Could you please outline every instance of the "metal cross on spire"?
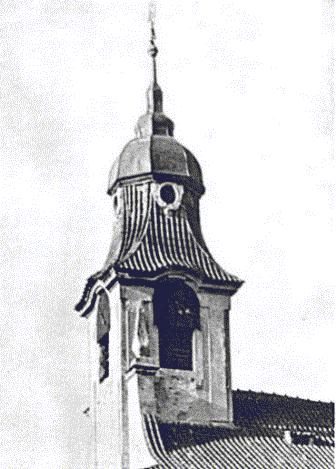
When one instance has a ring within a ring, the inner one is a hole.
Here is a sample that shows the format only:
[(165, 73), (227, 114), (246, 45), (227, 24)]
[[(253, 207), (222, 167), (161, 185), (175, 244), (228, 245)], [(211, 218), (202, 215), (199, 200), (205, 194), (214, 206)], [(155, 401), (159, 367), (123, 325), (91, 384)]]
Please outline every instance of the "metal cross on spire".
[(149, 15), (148, 20), (150, 23), (151, 27), (151, 31), (150, 46), (148, 50), (149, 55), (152, 57), (153, 61), (153, 83), (157, 82), (156, 60), (157, 52), (158, 54), (158, 49), (155, 42), (156, 38), (155, 27), (156, 7), (156, 3), (152, 0), (149, 4)]
[(151, 0), (149, 4), (149, 13), (148, 20), (151, 24), (151, 39), (154, 40), (155, 40), (156, 36), (155, 35), (155, 29), (154, 29), (156, 14), (156, 5), (155, 1)]
[(174, 125), (172, 121), (163, 114), (163, 93), (157, 81), (157, 71), (156, 58), (158, 51), (156, 44), (155, 22), (156, 10), (155, 0), (151, 0), (149, 4), (148, 14), (148, 21), (150, 24), (150, 45), (148, 51), (149, 54), (152, 59), (152, 79), (150, 85), (147, 90), (147, 113), (139, 118), (136, 130), (136, 135), (141, 137), (153, 135), (166, 135), (173, 136)]

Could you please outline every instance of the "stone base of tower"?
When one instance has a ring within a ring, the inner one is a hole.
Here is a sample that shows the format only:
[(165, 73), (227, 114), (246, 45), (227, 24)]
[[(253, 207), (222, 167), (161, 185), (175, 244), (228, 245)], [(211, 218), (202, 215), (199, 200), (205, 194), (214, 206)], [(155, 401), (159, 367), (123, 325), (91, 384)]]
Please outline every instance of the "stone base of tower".
[(154, 374), (138, 373), (139, 392), (141, 403), (141, 409), (143, 414), (150, 414), (157, 417), (162, 422), (189, 423), (195, 425), (220, 425), (232, 427), (231, 408), (225, 405), (227, 396), (223, 395), (222, 406), (212, 402), (209, 402), (207, 393), (197, 388), (197, 381), (194, 373), (177, 370), (160, 369)]

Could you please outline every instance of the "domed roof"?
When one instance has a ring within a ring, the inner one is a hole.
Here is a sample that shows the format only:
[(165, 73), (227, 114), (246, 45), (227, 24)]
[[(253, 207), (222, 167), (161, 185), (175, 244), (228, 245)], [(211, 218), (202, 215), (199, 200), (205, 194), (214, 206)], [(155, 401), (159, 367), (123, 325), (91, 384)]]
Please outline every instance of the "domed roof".
[(153, 73), (152, 81), (147, 91), (147, 112), (139, 118), (136, 127), (136, 138), (130, 141), (124, 148), (118, 159), (114, 162), (109, 175), (108, 193), (111, 194), (115, 185), (119, 181), (142, 176), (151, 176), (155, 179), (175, 180), (187, 185), (201, 195), (204, 191), (201, 169), (193, 154), (173, 138), (174, 124), (163, 112), (163, 93), (157, 81), (156, 58), (158, 51), (155, 42), (154, 24), (151, 24), (151, 45), (148, 52), (152, 59)]
[(118, 181), (141, 176), (142, 175), (153, 175), (154, 178), (175, 179), (181, 178), (184, 183), (188, 184), (196, 191), (202, 193), (204, 192), (201, 169), (196, 159), (189, 150), (176, 141), (173, 137), (165, 135), (152, 135), (142, 138), (136, 138), (130, 141), (124, 148), (120, 156), (114, 163), (111, 169), (109, 177), (108, 191), (109, 195)]

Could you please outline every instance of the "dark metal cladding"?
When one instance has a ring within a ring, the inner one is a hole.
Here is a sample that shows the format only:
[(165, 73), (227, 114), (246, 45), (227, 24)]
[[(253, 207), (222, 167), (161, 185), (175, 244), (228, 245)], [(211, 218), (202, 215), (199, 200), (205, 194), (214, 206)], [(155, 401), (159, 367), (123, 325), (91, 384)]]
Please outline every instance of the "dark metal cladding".
[(179, 178), (194, 188), (194, 190), (202, 194), (204, 191), (201, 169), (196, 159), (189, 150), (188, 150), (172, 137), (160, 135), (153, 135), (143, 138), (137, 138), (130, 141), (124, 148), (118, 159), (114, 162), (109, 175), (108, 193), (111, 194), (117, 182), (149, 174), (160, 177), (172, 177)]

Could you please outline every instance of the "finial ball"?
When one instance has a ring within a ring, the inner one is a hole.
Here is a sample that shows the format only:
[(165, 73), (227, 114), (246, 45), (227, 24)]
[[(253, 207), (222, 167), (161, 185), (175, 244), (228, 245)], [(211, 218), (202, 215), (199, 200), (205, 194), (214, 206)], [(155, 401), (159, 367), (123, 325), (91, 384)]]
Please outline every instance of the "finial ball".
[(155, 58), (157, 56), (158, 52), (158, 50), (156, 46), (154, 45), (156, 44), (151, 44), (151, 45), (148, 50), (149, 55), (153, 58)]

